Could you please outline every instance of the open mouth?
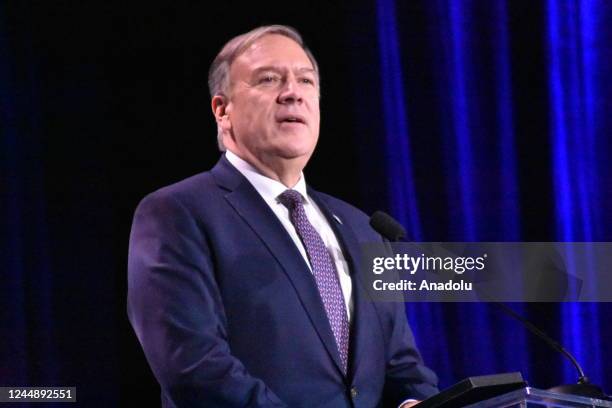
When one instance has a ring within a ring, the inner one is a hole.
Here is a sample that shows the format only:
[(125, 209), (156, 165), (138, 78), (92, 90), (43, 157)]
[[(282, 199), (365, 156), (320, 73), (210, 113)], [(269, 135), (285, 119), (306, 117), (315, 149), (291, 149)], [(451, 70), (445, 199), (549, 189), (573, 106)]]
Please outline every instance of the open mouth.
[(280, 118), (279, 121), (281, 123), (295, 123), (304, 124), (306, 123), (303, 117), (295, 115), (288, 115)]

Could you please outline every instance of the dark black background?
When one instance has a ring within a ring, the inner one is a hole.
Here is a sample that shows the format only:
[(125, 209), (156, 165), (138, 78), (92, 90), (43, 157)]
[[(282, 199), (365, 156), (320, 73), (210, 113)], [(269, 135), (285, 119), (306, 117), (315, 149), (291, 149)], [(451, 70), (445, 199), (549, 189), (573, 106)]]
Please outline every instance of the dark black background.
[[(284, 2), (225, 2), (216, 5), (205, 2), (136, 3), (132, 2), (22, 2), (9, 3), (6, 7), (12, 43), (11, 51), (18, 83), (30, 84), (32, 95), (25, 95), (22, 103), (29, 104), (36, 117), (23, 118), (22, 127), (37, 127), (27, 161), (39, 168), (44, 191), (44, 209), (48, 225), (50, 269), (54, 271), (53, 338), (61, 359), (54, 381), (59, 384), (76, 384), (83, 406), (127, 403), (153, 407), (159, 404), (159, 390), (129, 323), (125, 312), (127, 247), (132, 214), (139, 200), (152, 190), (210, 168), (220, 156), (216, 144), (216, 126), (212, 117), (206, 80), (209, 64), (228, 38), (263, 24), (282, 23), (298, 28), (318, 59), (322, 75), (322, 119), (320, 145), (307, 170), (308, 181), (317, 188), (356, 203), (370, 193), (359, 189), (357, 156), (377, 147), (364, 145), (358, 139), (377, 136), (358, 129), (353, 118), (360, 113), (375, 118), (380, 110), (380, 100), (366, 101), (367, 112), (355, 112), (355, 87), (376, 85), (376, 67), (366, 64), (351, 70), (352, 58), (376, 60), (375, 48), (347, 47), (346, 36), (351, 29), (366, 43), (375, 35), (374, 26), (355, 26), (351, 17), (355, 13), (365, 19), (373, 12), (367, 5), (320, 3), (291, 4)], [(36, 345), (43, 340), (34, 331), (30, 335), (28, 382), (37, 384), (49, 374)], [(380, 157), (372, 154), (372, 168), (378, 168)], [(372, 208), (385, 199), (370, 198)], [(31, 314), (36, 314), (37, 303), (28, 305)]]

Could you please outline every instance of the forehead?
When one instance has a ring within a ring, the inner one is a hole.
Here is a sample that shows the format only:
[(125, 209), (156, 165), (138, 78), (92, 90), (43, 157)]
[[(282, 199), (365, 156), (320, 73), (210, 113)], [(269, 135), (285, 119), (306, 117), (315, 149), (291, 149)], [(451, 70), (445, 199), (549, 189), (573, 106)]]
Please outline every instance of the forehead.
[(241, 54), (236, 59), (232, 64), (231, 69), (232, 73), (239, 74), (254, 70), (263, 66), (273, 66), (281, 68), (297, 69), (306, 68), (313, 69), (313, 65), (303, 49), (297, 42), (285, 36), (276, 34), (272, 34), (264, 36), (253, 43)]

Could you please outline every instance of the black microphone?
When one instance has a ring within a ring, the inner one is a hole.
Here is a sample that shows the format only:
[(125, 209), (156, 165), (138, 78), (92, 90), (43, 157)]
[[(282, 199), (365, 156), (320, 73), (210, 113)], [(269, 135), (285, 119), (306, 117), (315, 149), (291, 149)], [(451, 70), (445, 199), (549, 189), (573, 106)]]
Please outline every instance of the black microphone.
[(502, 309), (509, 316), (518, 321), (533, 334), (545, 342), (549, 346), (569, 360), (578, 372), (579, 376), (577, 384), (565, 384), (556, 386), (549, 389), (549, 391), (556, 392), (562, 394), (570, 394), (605, 400), (612, 400), (609, 395), (608, 397), (599, 386), (591, 383), (578, 362), (573, 355), (558, 342), (539, 328), (506, 305), (497, 301), (491, 301), (496, 305)]
[[(555, 386), (548, 390), (562, 394), (571, 394), (605, 400), (612, 400), (610, 397), (605, 394), (599, 386), (591, 383), (579, 364), (572, 354), (563, 347), (563, 346), (533, 324), (502, 303), (489, 298), (491, 303), (493, 303), (502, 309), (505, 313), (521, 323), (530, 332), (535, 335), (556, 351), (560, 353), (571, 362), (578, 372), (579, 376), (577, 384), (570, 384)], [(380, 234), (392, 242), (397, 242), (405, 238), (406, 232), (402, 225), (391, 216), (381, 211), (377, 211), (370, 217), (370, 225)]]
[(397, 242), (402, 240), (406, 237), (406, 232), (403, 226), (397, 221), (392, 217), (386, 213), (381, 211), (376, 211), (371, 217), (369, 222), (373, 229), (383, 236), (385, 238), (392, 242)]

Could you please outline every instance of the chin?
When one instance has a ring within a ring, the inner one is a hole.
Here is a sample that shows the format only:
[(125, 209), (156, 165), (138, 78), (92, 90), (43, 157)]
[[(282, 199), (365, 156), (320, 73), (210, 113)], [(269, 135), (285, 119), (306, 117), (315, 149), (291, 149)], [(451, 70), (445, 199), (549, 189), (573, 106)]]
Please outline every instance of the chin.
[(276, 155), (285, 159), (291, 159), (304, 158), (308, 159), (313, 153), (313, 148), (310, 144), (306, 146), (304, 145), (278, 146), (275, 150)]
[(288, 160), (297, 159), (304, 158), (302, 159), (308, 160), (311, 155), (312, 155), (312, 151), (308, 150), (309, 151), (297, 150), (283, 150), (278, 152), (278, 156), (283, 158), (284, 159)]
[(293, 137), (287, 138), (291, 140), (284, 140), (277, 144), (274, 150), (278, 156), (288, 159), (301, 157), (304, 156), (310, 156), (314, 150), (315, 145), (313, 144), (312, 139), (308, 137), (299, 138), (295, 136), (291, 136)]

